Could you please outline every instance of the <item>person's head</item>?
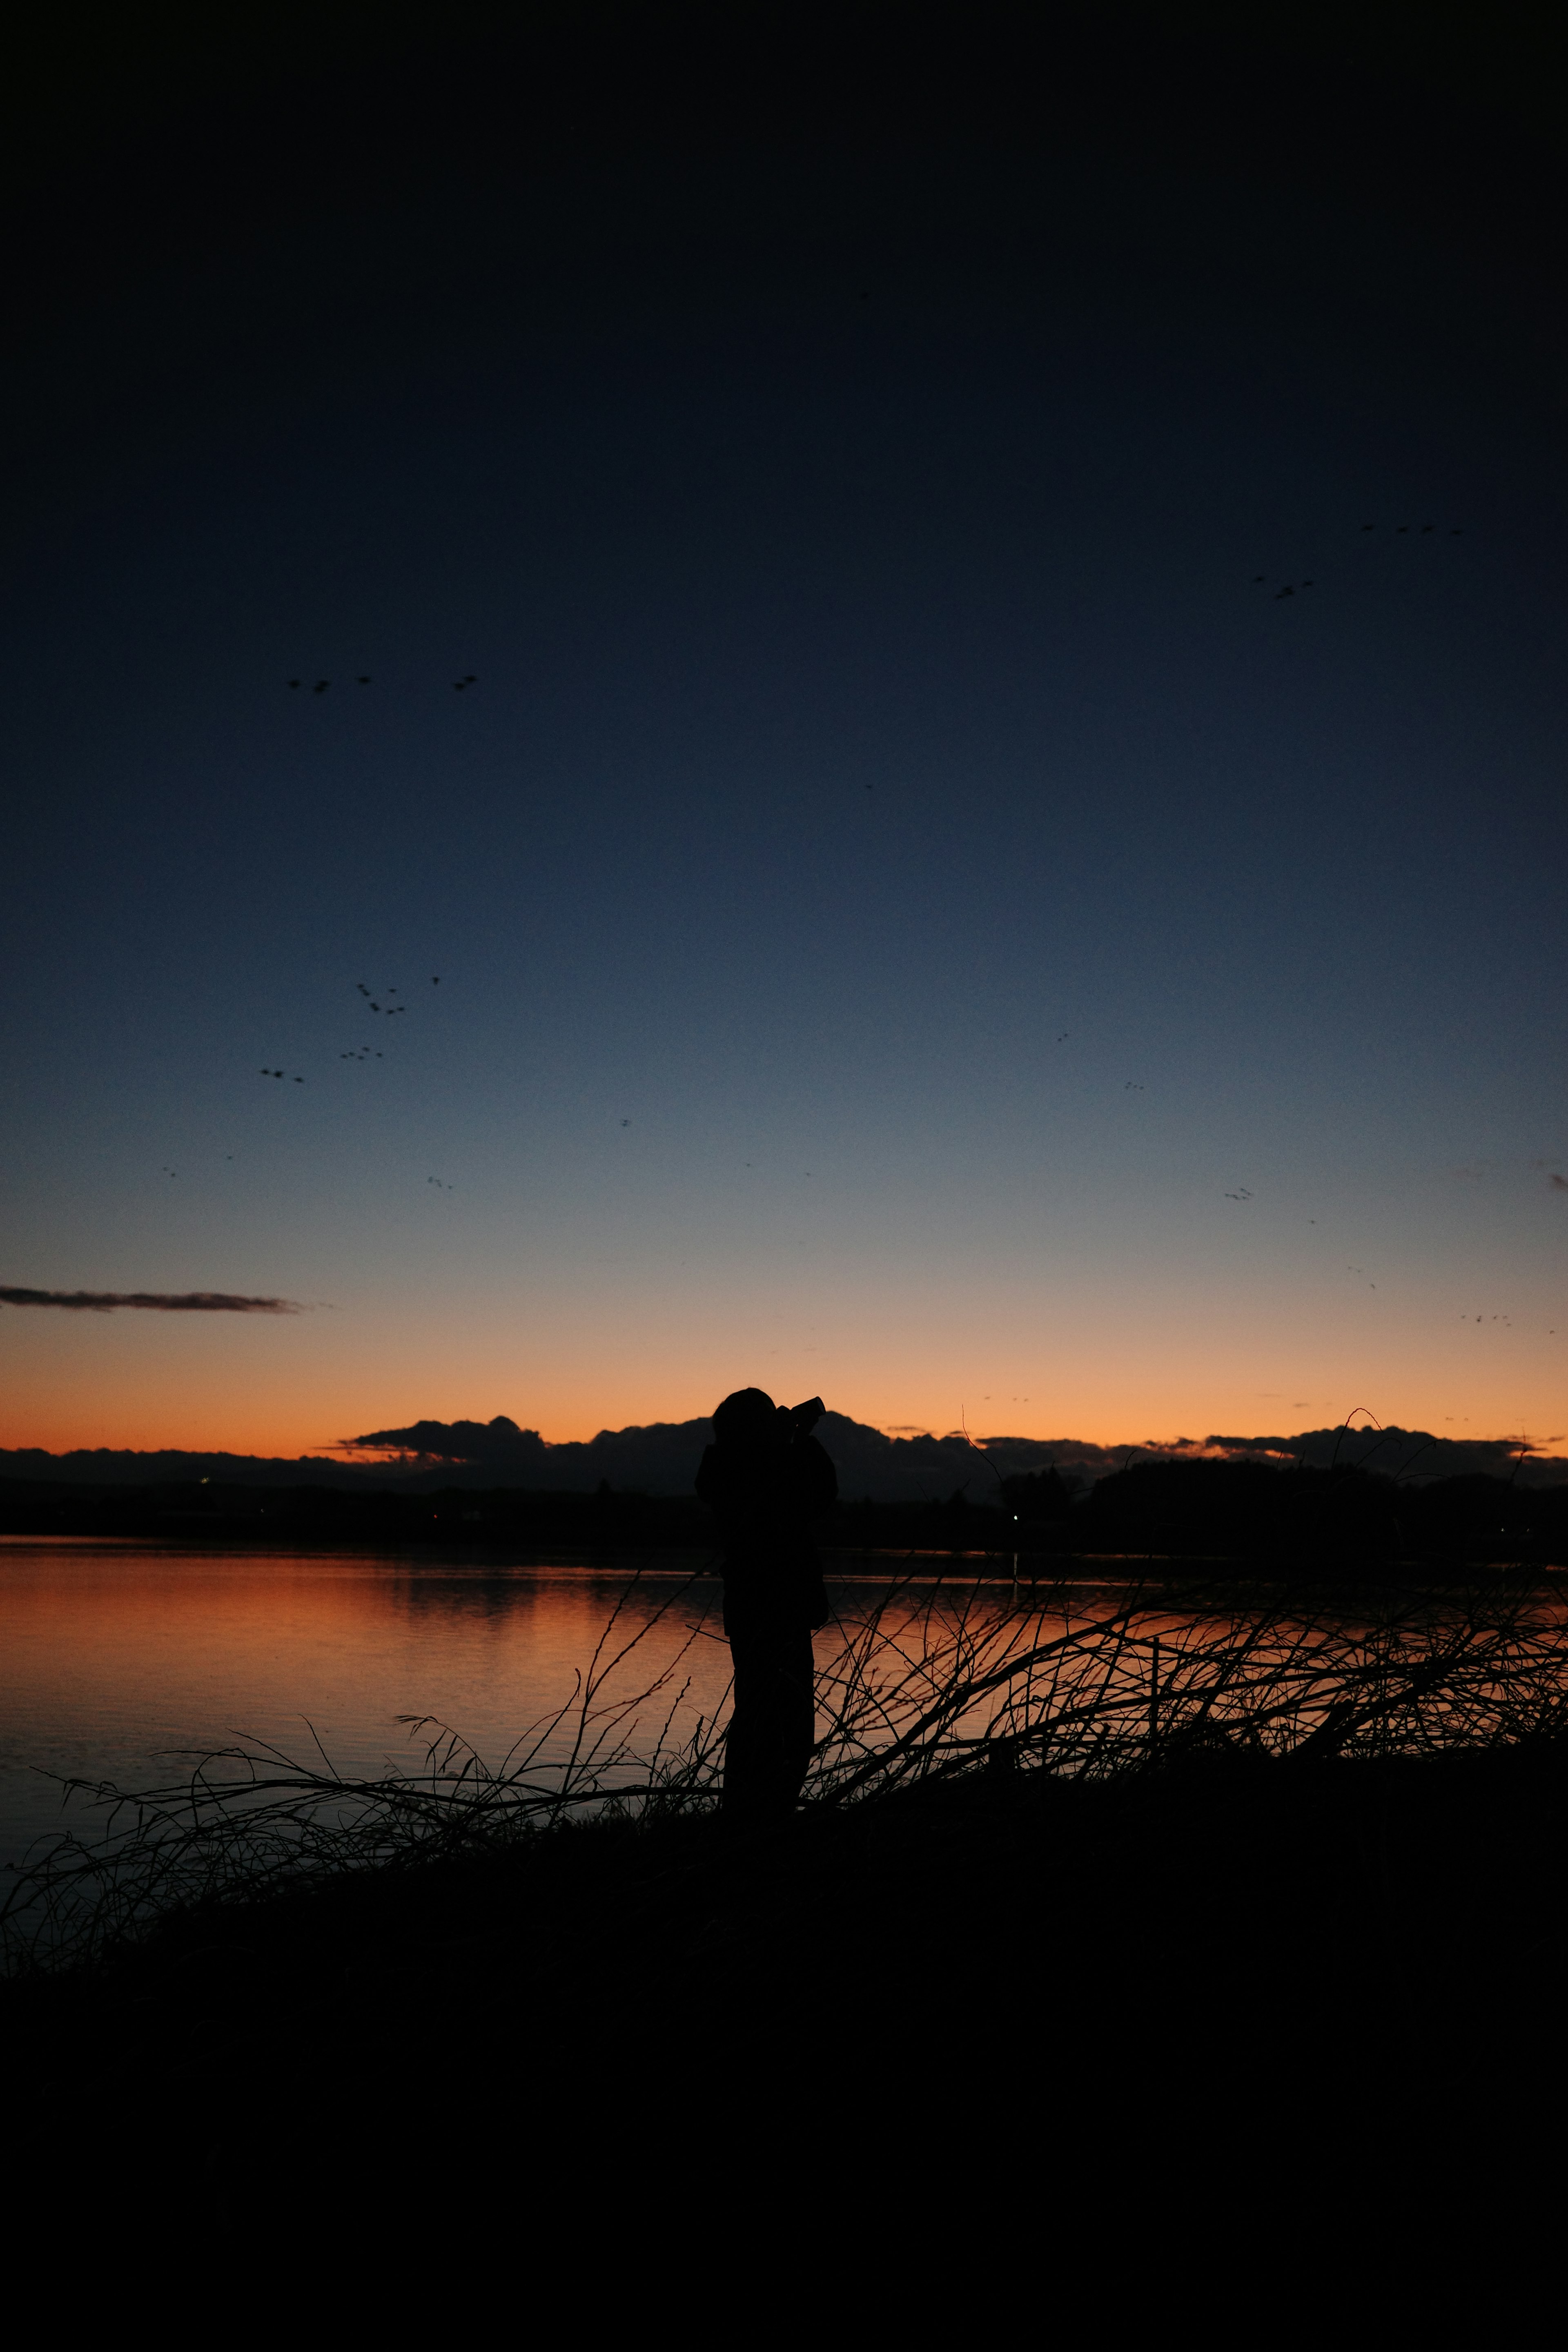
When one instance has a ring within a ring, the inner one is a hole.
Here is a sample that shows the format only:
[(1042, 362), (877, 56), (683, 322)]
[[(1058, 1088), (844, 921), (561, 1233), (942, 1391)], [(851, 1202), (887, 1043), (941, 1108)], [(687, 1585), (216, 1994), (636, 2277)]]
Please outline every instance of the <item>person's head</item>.
[(729, 1394), (713, 1412), (712, 1420), (715, 1440), (722, 1444), (755, 1444), (774, 1438), (778, 1424), (778, 1410), (766, 1392), (755, 1388), (746, 1388)]

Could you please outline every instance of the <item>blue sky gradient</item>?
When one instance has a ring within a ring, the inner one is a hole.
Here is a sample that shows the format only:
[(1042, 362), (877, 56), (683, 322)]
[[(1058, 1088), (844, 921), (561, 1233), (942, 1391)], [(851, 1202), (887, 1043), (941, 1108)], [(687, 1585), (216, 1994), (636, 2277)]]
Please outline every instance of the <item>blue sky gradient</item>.
[[(177, 259), (57, 323), (30, 393), (72, 453), (13, 515), (1, 688), (11, 750), (3, 1279), (43, 1286), (280, 1294), (319, 1310), (286, 1319), (0, 1314), (7, 1442), (294, 1448), (364, 1427), (503, 1412), (555, 1439), (695, 1412), (749, 1379), (877, 1423), (1123, 1438), (1322, 1423), (1359, 1402), (1414, 1428), (1559, 1436), (1568, 1315), (1563, 1261), (1564, 479), (1532, 317), (1411, 221), (1229, 176), (1083, 152), (860, 169), (820, 155), (549, 177), (500, 210), (458, 189), (265, 229), (198, 298)], [(356, 983), (400, 990), (405, 1015), (369, 1015)]]

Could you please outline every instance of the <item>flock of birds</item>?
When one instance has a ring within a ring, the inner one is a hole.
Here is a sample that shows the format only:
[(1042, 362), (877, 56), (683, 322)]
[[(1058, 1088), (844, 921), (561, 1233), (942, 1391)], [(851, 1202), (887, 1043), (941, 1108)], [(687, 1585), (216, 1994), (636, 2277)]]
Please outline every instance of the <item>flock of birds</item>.
[[(407, 1012), (407, 1001), (390, 1002), (402, 994), (396, 986), (384, 987), (378, 999), (363, 981), (355, 986), (368, 1012), (388, 1017)], [(1443, 527), (1428, 522), (1416, 526), (1405, 523), (1390, 527), (1391, 536), (1463, 536), (1462, 527)], [(1316, 587), (1314, 577), (1280, 583), (1273, 588), (1273, 601), (1288, 600)], [(339, 1059), (357, 1062), (384, 1056), (382, 1051), (366, 1045), (340, 1054)], [(1256, 1196), (1245, 1185), (1225, 1192), (1224, 1198), (1240, 1203), (1250, 1202)], [(477, 674), (469, 673), (450, 681), (453, 691), (464, 692), (479, 682)], [(305, 1084), (303, 1076), (267, 1067), (259, 1074), (279, 1081), (291, 1075), (295, 1084)], [(1489, 1319), (1511, 1328), (1507, 1316), (1465, 1317), (1459, 1319), (1479, 1324)], [(310, 690), (319, 696), (330, 690), (334, 681), (324, 677), (312, 682)], [(454, 1188), (434, 1175), (427, 1178), (427, 1185), (450, 1192)], [(357, 675), (353, 682), (362, 688), (374, 683), (372, 674)], [(1380, 528), (1375, 521), (1365, 521), (1359, 526), (1362, 534), (1371, 534)], [(290, 690), (303, 690), (305, 679), (292, 677), (286, 682)], [(1253, 586), (1270, 586), (1268, 573), (1252, 575)], [(1128, 1080), (1123, 1091), (1145, 1092), (1142, 1083)], [(1055, 1037), (1058, 1045), (1068, 1042), (1071, 1033), (1063, 1031)], [(1346, 1270), (1365, 1278), (1364, 1269), (1350, 1266)], [(629, 1129), (632, 1120), (621, 1118), (620, 1129)], [(433, 975), (430, 985), (439, 986), (439, 975)], [(166, 1168), (163, 1172), (173, 1178), (177, 1171)]]
[[(1280, 601), (1313, 588), (1316, 584), (1313, 579), (1307, 578), (1295, 582), (1285, 582), (1274, 589), (1273, 601)], [(1392, 527), (1391, 535), (1440, 535), (1444, 528), (1429, 522), (1419, 526), (1405, 524)], [(1252, 575), (1251, 584), (1269, 586), (1268, 574)], [(1380, 526), (1369, 520), (1359, 527), (1362, 534), (1375, 532)], [(1457, 537), (1463, 535), (1462, 527), (1448, 527), (1445, 535)]]
[[(366, 983), (360, 982), (354, 984), (366, 1010), (374, 1013), (387, 1016), (406, 1013), (409, 1008), (405, 1000), (397, 1003), (384, 1003), (374, 995)], [(384, 1058), (383, 1051), (364, 1045), (357, 1048), (340, 1052), (338, 1058), (357, 1063), (371, 1058)], [(262, 1067), (258, 1074), (278, 1081), (292, 1076), (294, 1084), (307, 1083), (300, 1074), (290, 1074), (279, 1068)], [(388, 985), (381, 990), (381, 998), (401, 997), (403, 992), (397, 985)], [(455, 1189), (439, 1178), (429, 1176), (427, 1184), (449, 1192)], [(437, 988), (441, 984), (441, 975), (431, 975), (430, 985)], [(173, 1176), (176, 1171), (166, 1169), (165, 1173)]]
[[(387, 1017), (408, 1011), (406, 1000), (395, 1003), (381, 1001), (403, 996), (397, 985), (384, 986), (379, 998), (373, 995), (366, 982), (354, 983), (368, 1011)], [(1467, 1312), (1458, 1319), (1480, 1325), (1489, 1321), (1511, 1328), (1511, 1319), (1505, 1315), (1470, 1317)], [(381, 1050), (364, 1046), (340, 1055), (340, 1058), (357, 1061), (371, 1057), (384, 1058)], [(1240, 1203), (1251, 1202), (1256, 1196), (1248, 1187), (1239, 1185), (1224, 1192), (1224, 1198)], [(457, 1188), (433, 1174), (426, 1179), (427, 1186), (451, 1192)], [(279, 1068), (263, 1068), (259, 1074), (279, 1081), (290, 1075)], [(1124, 1081), (1124, 1091), (1146, 1091), (1142, 1082)], [(1366, 1280), (1364, 1268), (1347, 1265), (1346, 1271)], [(1068, 1043), (1072, 1032), (1057, 1033), (1055, 1043)], [(620, 1129), (628, 1129), (634, 1122), (627, 1117), (619, 1119)], [(173, 1179), (178, 1173), (173, 1168), (164, 1168), (161, 1172)], [(440, 986), (440, 975), (431, 975), (430, 986)], [(294, 1083), (304, 1085), (304, 1077), (294, 1073)], [(1368, 1281), (1368, 1288), (1375, 1290), (1376, 1283)], [(1563, 1179), (1553, 1178), (1553, 1183), (1563, 1183)], [(1307, 1221), (1315, 1226), (1315, 1218)]]
[[(405, 1001), (396, 1004), (384, 1003), (373, 997), (369, 989), (363, 982), (354, 984), (367, 1009), (373, 1013), (389, 1015), (406, 1013), (408, 1006)], [(337, 1058), (357, 1062), (371, 1058), (384, 1058), (382, 1049), (372, 1048), (368, 1044), (356, 1048), (341, 1051)], [(301, 1075), (286, 1073), (283, 1069), (262, 1066), (258, 1074), (279, 1081), (292, 1075), (294, 1084), (307, 1083)], [(403, 993), (396, 986), (383, 989), (383, 995), (389, 998)], [(434, 987), (440, 986), (440, 975), (432, 975), (430, 984)]]
[[(1463, 536), (1463, 527), (1444, 527), (1429, 522), (1417, 526), (1404, 524), (1391, 527), (1390, 536)], [(1283, 582), (1273, 588), (1273, 601), (1283, 601), (1315, 588), (1316, 583), (1312, 577)], [(468, 673), (449, 682), (454, 692), (465, 692), (479, 682), (477, 674)], [(310, 691), (317, 697), (330, 690), (334, 681), (322, 677), (310, 683)], [(290, 677), (285, 682), (290, 690), (303, 690), (307, 682), (301, 677)], [(353, 681), (363, 688), (374, 683), (373, 674), (360, 674)], [(1375, 521), (1367, 521), (1359, 526), (1361, 534), (1373, 533), (1380, 528)], [(1252, 575), (1252, 585), (1270, 585), (1268, 574)], [(869, 793), (873, 788), (868, 783), (864, 788)]]

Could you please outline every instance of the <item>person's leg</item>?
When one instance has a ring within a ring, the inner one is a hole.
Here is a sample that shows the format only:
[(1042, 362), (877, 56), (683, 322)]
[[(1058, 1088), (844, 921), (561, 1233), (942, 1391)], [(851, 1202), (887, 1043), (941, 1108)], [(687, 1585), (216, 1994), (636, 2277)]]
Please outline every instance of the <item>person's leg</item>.
[(816, 1735), (815, 1657), (811, 1631), (803, 1628), (787, 1635), (781, 1643), (775, 1671), (774, 1690), (778, 1708), (777, 1784), (782, 1803), (791, 1808), (797, 1802), (809, 1768)]
[(749, 1813), (766, 1809), (772, 1779), (773, 1722), (773, 1663), (766, 1640), (752, 1631), (731, 1633), (730, 1642), (732, 1663), (731, 1714), (725, 1742), (722, 1806), (726, 1813)]
[(726, 1809), (793, 1810), (809, 1767), (815, 1738), (815, 1660), (810, 1630), (763, 1626), (731, 1632), (733, 1677), (731, 1723), (726, 1741), (723, 1801)]
[(809, 1765), (815, 1735), (815, 1663), (809, 1630), (774, 1627), (743, 1643), (744, 1665), (737, 1663), (736, 1686), (738, 1716), (743, 1671), (745, 1699), (739, 1762), (747, 1802), (786, 1813), (795, 1805)]

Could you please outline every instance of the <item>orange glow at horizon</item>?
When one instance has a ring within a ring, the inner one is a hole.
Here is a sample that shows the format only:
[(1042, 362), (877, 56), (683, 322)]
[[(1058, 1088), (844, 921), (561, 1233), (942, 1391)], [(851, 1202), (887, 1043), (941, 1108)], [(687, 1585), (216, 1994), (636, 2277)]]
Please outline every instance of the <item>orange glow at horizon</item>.
[(260, 1330), (247, 1318), (232, 1329), (147, 1328), (151, 1318), (38, 1319), (18, 1345), (19, 1313), (0, 1325), (0, 1444), (9, 1448), (211, 1452), (289, 1458), (329, 1452), (360, 1433), (427, 1419), (486, 1421), (503, 1413), (552, 1443), (591, 1439), (599, 1430), (702, 1418), (730, 1388), (756, 1382), (784, 1402), (820, 1392), (833, 1410), (887, 1432), (956, 1429), (1109, 1445), (1277, 1433), (1335, 1425), (1359, 1405), (1384, 1423), (1455, 1437), (1528, 1438), (1549, 1449), (1560, 1443), (1561, 1390), (1554, 1355), (1521, 1359), (1433, 1349), (1415, 1335), (1382, 1334), (1352, 1349), (1317, 1336), (1291, 1349), (1268, 1330), (1218, 1330), (1173, 1350), (1154, 1332), (1141, 1349), (1125, 1331), (1089, 1332), (1047, 1353), (1016, 1331), (993, 1342), (961, 1328), (922, 1364), (900, 1332), (881, 1341), (847, 1334), (840, 1346), (747, 1345), (742, 1336), (687, 1330), (678, 1345), (552, 1346), (539, 1335), (526, 1349), (508, 1331), (447, 1329), (347, 1335), (342, 1323)]

